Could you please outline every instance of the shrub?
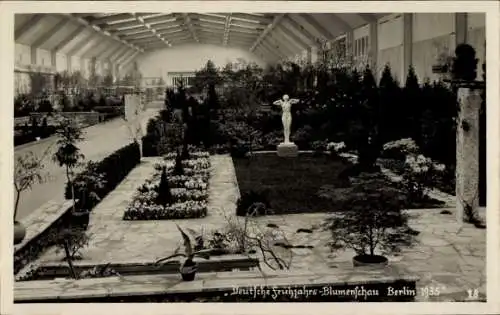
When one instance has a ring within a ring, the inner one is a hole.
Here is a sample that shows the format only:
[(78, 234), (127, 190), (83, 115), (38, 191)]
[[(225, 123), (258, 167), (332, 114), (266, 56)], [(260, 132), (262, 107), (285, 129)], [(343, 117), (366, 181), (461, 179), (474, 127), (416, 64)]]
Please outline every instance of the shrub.
[(417, 154), (420, 150), (418, 146), (413, 139), (409, 138), (404, 138), (406, 139), (401, 139), (396, 141), (392, 141), (384, 144), (383, 147), (382, 156), (386, 158), (390, 158), (395, 159), (403, 162), (408, 154)]
[(445, 165), (441, 164), (437, 164), (432, 161), (433, 160), (422, 155), (409, 154), (405, 161), (405, 166), (403, 174), (403, 184), (410, 201), (417, 201), (424, 200), (427, 188), (435, 186), (436, 182), (445, 170)]
[[(90, 172), (103, 175), (106, 180), (106, 183), (100, 187), (97, 187), (95, 191), (101, 200), (103, 198), (119, 184), (140, 161), (140, 150), (138, 142), (134, 142), (121, 148), (105, 158), (96, 164), (95, 169), (86, 169), (75, 177), (75, 182), (84, 180), (84, 178), (88, 176)], [(68, 184), (66, 187), (65, 194), (66, 199), (71, 199), (71, 188)], [(75, 191), (75, 195), (78, 196), (84, 194), (84, 191)]]
[(414, 240), (413, 235), (408, 226), (408, 215), (403, 212), (406, 206), (404, 193), (389, 184), (387, 179), (381, 174), (369, 174), (363, 173), (352, 182), (353, 187), (349, 197), (345, 202), (346, 211), (334, 214), (325, 221), (325, 228), (331, 233), (332, 239), (329, 245), (332, 250), (336, 250), (348, 248), (353, 249), (357, 255), (376, 255), (376, 250), (384, 253), (398, 251), (402, 245), (410, 246)]
[(166, 167), (163, 167), (157, 193), (158, 193), (156, 200), (156, 203), (161, 205), (165, 207), (170, 204), (172, 203), (172, 195), (170, 190), (169, 183), (167, 178)]

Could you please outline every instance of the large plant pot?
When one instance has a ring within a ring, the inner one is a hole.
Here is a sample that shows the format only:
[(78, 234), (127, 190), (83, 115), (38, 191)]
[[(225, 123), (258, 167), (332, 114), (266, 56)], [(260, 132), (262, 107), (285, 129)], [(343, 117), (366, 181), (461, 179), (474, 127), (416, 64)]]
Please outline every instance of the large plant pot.
[(75, 227), (80, 228), (86, 230), (88, 227), (89, 222), (90, 218), (90, 211), (84, 210), (76, 210), (71, 213), (71, 220), (70, 224)]
[(186, 261), (185, 263), (181, 265), (180, 269), (180, 273), (183, 281), (194, 281), (198, 266), (194, 261)]
[(358, 255), (354, 257), (353, 258), (353, 266), (355, 267), (368, 266), (378, 266), (383, 267), (387, 265), (388, 264), (388, 260), (386, 257), (378, 255)]
[(24, 239), (26, 235), (26, 229), (20, 222), (16, 221), (14, 221), (14, 245), (20, 244)]

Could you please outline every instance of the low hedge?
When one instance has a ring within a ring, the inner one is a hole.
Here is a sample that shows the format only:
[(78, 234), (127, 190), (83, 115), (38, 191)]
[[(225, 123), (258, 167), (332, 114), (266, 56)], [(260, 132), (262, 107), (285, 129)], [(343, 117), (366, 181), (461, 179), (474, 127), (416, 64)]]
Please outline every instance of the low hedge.
[[(118, 184), (125, 178), (132, 169), (140, 163), (140, 145), (136, 142), (127, 145), (114, 152), (98, 163), (97, 172), (105, 175), (106, 182), (104, 186), (95, 193), (102, 199), (110, 192), (115, 189)], [(65, 199), (71, 199), (71, 186), (66, 183), (65, 192)], [(89, 170), (85, 170), (76, 176), (76, 180), (83, 177), (83, 175)], [(76, 196), (80, 195), (79, 192), (75, 192)]]

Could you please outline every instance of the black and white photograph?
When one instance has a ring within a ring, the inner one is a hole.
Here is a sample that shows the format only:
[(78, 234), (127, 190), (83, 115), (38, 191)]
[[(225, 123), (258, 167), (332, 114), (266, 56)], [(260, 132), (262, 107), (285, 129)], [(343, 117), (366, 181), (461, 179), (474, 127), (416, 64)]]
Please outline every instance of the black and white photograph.
[[(386, 12), (314, 10), (285, 9), (289, 4), (277, 1), (266, 13), (256, 2), (253, 12), (235, 7), (218, 11), (172, 6), (150, 9), (139, 2), (136, 10), (111, 2), (101, 12), (92, 7), (71, 12), (13, 12), (13, 97), (5, 100), (5, 108), (12, 101), (12, 182), (3, 184), (8, 191), (12, 185), (12, 227), (12, 244), (13, 265), (13, 308), (26, 304), (222, 302), (460, 302), (491, 306), (495, 299), (488, 290), (491, 277), (487, 272), (487, 235), (499, 223), (487, 220), (486, 205), (498, 189), (492, 191), (487, 177), (499, 173), (487, 163), (486, 69), (494, 71), (487, 56), (487, 10), (396, 10), (381, 3)], [(478, 7), (487, 8), (488, 1), (477, 1)]]

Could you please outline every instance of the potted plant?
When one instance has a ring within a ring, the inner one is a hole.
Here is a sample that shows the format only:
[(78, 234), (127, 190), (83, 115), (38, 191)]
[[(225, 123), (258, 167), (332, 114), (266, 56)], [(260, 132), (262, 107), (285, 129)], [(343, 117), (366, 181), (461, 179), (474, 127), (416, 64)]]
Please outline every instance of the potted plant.
[(155, 264), (160, 264), (170, 260), (177, 257), (183, 257), (185, 258), (180, 267), (179, 271), (184, 282), (185, 281), (193, 281), (195, 277), (197, 270), (197, 264), (194, 260), (194, 257), (198, 256), (209, 260), (210, 254), (209, 256), (210, 250), (201, 250), (195, 251), (190, 238), (178, 225), (176, 225), (181, 234), (183, 239), (184, 253), (179, 252), (180, 246), (175, 250), (173, 254), (167, 257), (159, 259)]
[(83, 211), (77, 208), (77, 202), (76, 198), (74, 169), (79, 166), (84, 158), (84, 156), (80, 151), (76, 144), (83, 140), (82, 131), (78, 123), (68, 118), (62, 118), (58, 123), (56, 130), (56, 134), (59, 138), (56, 143), (57, 145), (57, 149), (53, 156), (53, 160), (61, 166), (65, 168), (66, 178), (71, 189), (72, 209), (72, 218), (70, 224), (82, 225), (80, 223), (88, 220), (89, 211), (85, 209)]
[(18, 156), (14, 167), (14, 177), (15, 199), (13, 219), (14, 219), (14, 244), (18, 244), (22, 242), (26, 234), (26, 229), (20, 222), (16, 221), (21, 194), (24, 191), (30, 189), (36, 183), (43, 183), (43, 177), (40, 173), (44, 167), (42, 163), (43, 157), (39, 158), (31, 151), (21, 156)]
[(355, 251), (356, 255), (353, 259), (353, 266), (374, 265), (385, 265), (389, 262), (385, 254), (399, 251), (402, 246), (411, 246), (415, 240), (415, 231), (408, 226), (408, 215), (402, 211), (406, 207), (405, 194), (381, 174), (374, 174), (362, 173), (356, 179), (352, 179), (352, 190), (343, 207), (348, 210), (333, 215), (326, 220), (325, 228), (331, 232), (332, 240), (329, 244), (332, 250), (344, 249), (349, 248)]
[(74, 189), (78, 203), (78, 207), (72, 214), (72, 224), (85, 230), (88, 226), (90, 218), (90, 213), (93, 208), (101, 199), (99, 196), (98, 192), (103, 190), (106, 181), (103, 174), (99, 173), (97, 162), (90, 161), (86, 163), (85, 171), (79, 174), (73, 181)]

